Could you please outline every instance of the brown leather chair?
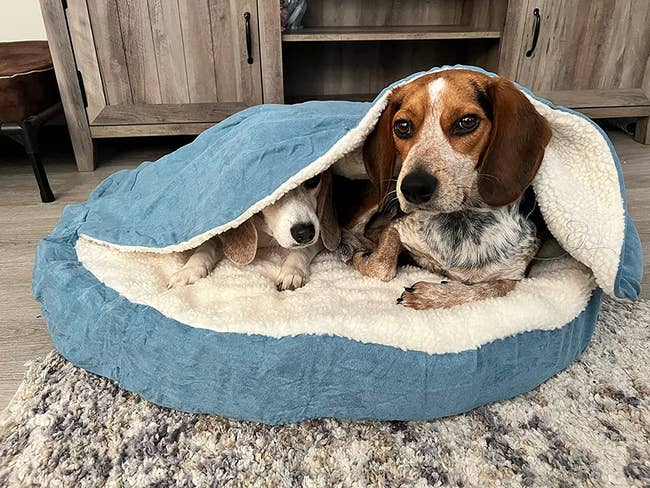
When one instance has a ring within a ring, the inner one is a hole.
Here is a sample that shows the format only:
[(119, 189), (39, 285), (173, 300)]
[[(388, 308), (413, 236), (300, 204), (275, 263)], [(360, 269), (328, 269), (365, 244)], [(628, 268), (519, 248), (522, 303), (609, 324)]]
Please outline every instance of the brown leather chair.
[(33, 170), (38, 184), (42, 202), (51, 202), (55, 199), (50, 188), (46, 173), (41, 160), (38, 148), (38, 139), (40, 128), (43, 124), (62, 111), (54, 70), (47, 41), (0, 42), (0, 133), (9, 136), (24, 146), (26, 152), (32, 163)]

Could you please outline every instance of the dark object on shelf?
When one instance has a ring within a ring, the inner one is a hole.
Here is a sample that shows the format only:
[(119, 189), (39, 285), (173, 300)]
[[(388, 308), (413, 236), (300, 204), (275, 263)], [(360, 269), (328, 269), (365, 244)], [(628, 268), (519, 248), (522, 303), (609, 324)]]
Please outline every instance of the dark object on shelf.
[(282, 13), (281, 18), (282, 26), (282, 30), (293, 31), (303, 29), (302, 20), (307, 10), (307, 0), (284, 0), (281, 4), (281, 9)]
[(0, 42), (0, 133), (10, 137), (22, 145), (31, 161), (41, 196), (42, 202), (51, 202), (55, 199), (50, 188), (46, 173), (42, 163), (38, 149), (38, 137), (41, 126), (56, 115), (62, 113), (62, 106), (60, 101), (52, 62), (50, 56), (47, 41)]

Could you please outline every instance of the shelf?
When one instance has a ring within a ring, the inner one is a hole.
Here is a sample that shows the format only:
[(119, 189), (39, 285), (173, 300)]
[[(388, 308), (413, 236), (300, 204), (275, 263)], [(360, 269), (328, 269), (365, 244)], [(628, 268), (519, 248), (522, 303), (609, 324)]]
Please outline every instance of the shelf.
[(500, 31), (478, 29), (461, 25), (436, 25), (432, 26), (364, 26), (340, 27), (306, 27), (297, 31), (286, 32), (282, 34), (282, 42), (355, 41), (409, 40), (475, 39), (498, 39), (502, 36)]
[(537, 96), (550, 100), (553, 104), (572, 108), (592, 118), (623, 117), (642, 117), (650, 115), (650, 99), (642, 89), (594, 89), (590, 90), (568, 90), (540, 91), (536, 92)]
[(373, 94), (351, 94), (319, 95), (285, 95), (285, 103), (290, 104), (317, 100), (320, 101), (342, 101), (365, 102), (369, 102), (374, 100), (378, 93)]

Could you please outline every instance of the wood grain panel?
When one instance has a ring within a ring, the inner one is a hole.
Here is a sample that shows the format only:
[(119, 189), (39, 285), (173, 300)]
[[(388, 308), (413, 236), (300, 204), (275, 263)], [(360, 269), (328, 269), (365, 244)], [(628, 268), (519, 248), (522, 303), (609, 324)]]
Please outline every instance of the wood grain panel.
[(650, 98), (640, 89), (599, 89), (595, 90), (565, 90), (543, 91), (535, 92), (538, 96), (549, 99), (556, 104), (568, 106), (575, 108), (614, 107), (637, 106), (650, 106)]
[(57, 0), (40, 0), (41, 10), (61, 98), (65, 113), (77, 165), (78, 171), (92, 171), (94, 167), (94, 146), (90, 134), (88, 121), (76, 73), (77, 69), (69, 36), (66, 18), (61, 2)]
[(259, 34), (259, 38), (262, 78), (262, 85), (263, 99), (264, 103), (283, 103), (284, 99), (283, 88), (282, 67), (281, 28), (280, 11), (274, 2), (258, 1)]
[(212, 33), (212, 42), (214, 57), (214, 70), (217, 83), (217, 100), (222, 101), (236, 101), (242, 98), (239, 81), (241, 78), (241, 64), (238, 59), (243, 55), (240, 49), (235, 22), (233, 18), (233, 10), (236, 15), (237, 10), (233, 8), (229, 0), (209, 0), (209, 8)]
[(503, 31), (508, 4), (508, 0), (464, 0), (462, 4), (462, 12), (461, 23), (465, 25), (471, 26), (477, 29), (486, 29), (490, 30)]
[(314, 42), (331, 41), (362, 41), (385, 40), (425, 40), (448, 39), (464, 39), (501, 38), (501, 31), (494, 30), (477, 29), (462, 25), (439, 25), (435, 26), (388, 26), (338, 27), (311, 27), (293, 32), (285, 32), (282, 36), (283, 42), (299, 42), (310, 41)]
[(107, 104), (121, 104), (133, 102), (129, 77), (117, 8), (116, 0), (87, 0), (87, 4), (100, 71)]
[(161, 103), (162, 99), (151, 24), (147, 2), (143, 0), (116, 0), (126, 61), (130, 82), (133, 103)]
[(592, 108), (588, 107), (582, 108), (576, 106), (575, 110), (593, 119), (613, 118), (636, 117), (643, 117), (650, 114), (650, 106), (620, 106), (618, 107), (594, 107)]
[(93, 126), (126, 124), (127, 125), (174, 123), (208, 122), (213, 124), (245, 108), (245, 104), (238, 102), (224, 102), (220, 103), (169, 104), (118, 105), (105, 107), (94, 121)]
[(217, 93), (210, 21), (209, 0), (179, 0), (178, 2), (185, 60), (186, 73), (190, 102), (212, 102), (217, 101)]
[(66, 11), (70, 36), (78, 69), (82, 74), (88, 104), (86, 110), (90, 123), (104, 107), (106, 103), (100, 72), (87, 4), (85, 0), (68, 0), (68, 7)]
[(213, 123), (184, 123), (180, 124), (168, 123), (163, 124), (118, 125), (98, 126), (91, 127), (91, 133), (93, 138), (135, 137), (149, 136), (166, 136), (189, 135), (196, 135), (213, 126)]
[[(257, 15), (257, 0), (210, 0), (210, 17), (212, 29), (212, 42), (213, 46), (215, 75), (217, 82), (217, 97), (220, 102), (242, 101), (250, 105), (262, 102), (258, 20)], [(251, 13), (250, 26), (252, 39), (254, 64), (247, 64), (244, 17), (245, 11)]]
[(303, 20), (304, 26), (381, 26), (459, 24), (462, 18), (463, 0), (400, 1), (388, 0), (310, 0), (306, 14)]
[(532, 58), (520, 57), (516, 77), (518, 81), (534, 90), (564, 90), (630, 88), (640, 88), (646, 61), (650, 55), (650, 36), (647, 32), (648, 17), (650, 10), (650, 2), (641, 2), (630, 0), (529, 0), (526, 9), (522, 10), (520, 22), (525, 22), (523, 40), (518, 55), (523, 56), (522, 51), (532, 41), (532, 9), (539, 6), (542, 20), (538, 45)]
[[(154, 50), (162, 103), (186, 103), (190, 102), (183, 34), (180, 19), (178, 0), (148, 0), (149, 17), (153, 39)], [(199, 53), (191, 53), (190, 57), (194, 56), (198, 57)], [(193, 34), (190, 30), (187, 35), (191, 36)], [(197, 14), (193, 12), (192, 17)]]
[(510, 79), (516, 80), (519, 64), (524, 53), (524, 30), (528, 13), (528, 4), (527, 0), (510, 0), (508, 4), (502, 38), (501, 37), (499, 59), (498, 74)]
[[(641, 87), (650, 98), (650, 8), (648, 0), (632, 0), (630, 10), (630, 26), (627, 28), (629, 41), (628, 46), (624, 53), (622, 78), (627, 81), (627, 86)], [(645, 68), (644, 70), (643, 56), (645, 56)]]

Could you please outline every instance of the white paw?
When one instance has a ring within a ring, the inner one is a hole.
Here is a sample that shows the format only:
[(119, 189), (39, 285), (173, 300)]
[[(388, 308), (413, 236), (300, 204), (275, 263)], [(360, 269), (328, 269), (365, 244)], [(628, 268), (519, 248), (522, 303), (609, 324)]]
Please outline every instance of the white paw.
[(202, 278), (208, 276), (210, 270), (205, 266), (185, 266), (170, 277), (168, 281), (168, 288), (173, 288), (177, 286), (192, 284)]
[(279, 291), (290, 290), (294, 290), (303, 286), (306, 282), (307, 274), (300, 269), (292, 267), (282, 268), (276, 280), (276, 286)]

